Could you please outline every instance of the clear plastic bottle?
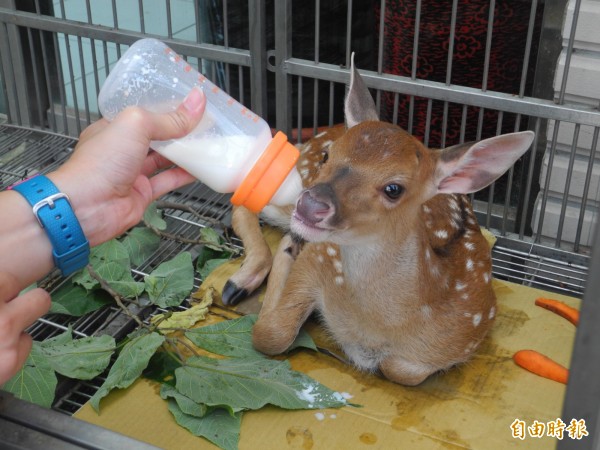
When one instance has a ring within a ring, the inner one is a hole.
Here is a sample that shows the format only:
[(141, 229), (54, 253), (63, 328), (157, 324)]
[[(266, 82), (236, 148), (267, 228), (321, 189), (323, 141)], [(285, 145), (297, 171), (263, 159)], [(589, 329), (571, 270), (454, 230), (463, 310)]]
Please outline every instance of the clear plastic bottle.
[(259, 212), (267, 204), (285, 205), (293, 203), (302, 188), (301, 178), (294, 166), (300, 154), (281, 131), (272, 137), (270, 128), (264, 120), (236, 101), (195, 70), (180, 56), (162, 42), (155, 39), (143, 39), (134, 43), (120, 59), (110, 73), (102, 87), (98, 100), (101, 114), (108, 120), (112, 120), (119, 112), (129, 106), (136, 105), (150, 111), (162, 113), (174, 111), (194, 86), (203, 90), (207, 101), (205, 113), (201, 121), (193, 131), (181, 139), (152, 142), (152, 148), (200, 180), (215, 191), (223, 193), (234, 193), (231, 199), (233, 204), (242, 205), (255, 212)]

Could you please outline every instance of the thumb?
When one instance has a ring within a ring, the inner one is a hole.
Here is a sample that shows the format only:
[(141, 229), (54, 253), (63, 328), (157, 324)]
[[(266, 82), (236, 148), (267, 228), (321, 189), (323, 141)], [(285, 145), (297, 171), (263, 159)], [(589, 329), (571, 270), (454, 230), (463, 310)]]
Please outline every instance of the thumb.
[(198, 88), (193, 88), (176, 111), (164, 114), (153, 114), (151, 118), (150, 131), (150, 138), (153, 140), (165, 140), (177, 138), (184, 136), (193, 130), (203, 116), (206, 104), (206, 99), (204, 93)]

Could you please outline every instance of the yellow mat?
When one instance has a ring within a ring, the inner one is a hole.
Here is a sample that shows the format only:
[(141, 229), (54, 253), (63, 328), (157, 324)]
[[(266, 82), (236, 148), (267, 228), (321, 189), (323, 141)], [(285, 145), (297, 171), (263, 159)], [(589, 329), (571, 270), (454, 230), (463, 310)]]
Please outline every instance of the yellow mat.
[[(289, 358), (293, 369), (304, 372), (332, 389), (352, 397), (349, 401), (363, 406), (324, 410), (286, 411), (273, 407), (243, 414), (239, 449), (337, 449), (374, 448), (438, 449), (469, 448), (485, 450), (511, 448), (546, 449), (555, 448), (557, 439), (544, 433), (542, 437), (533, 437), (526, 432), (523, 440), (514, 437), (511, 424), (530, 426), (536, 421), (547, 424), (560, 417), (565, 389), (564, 385), (534, 375), (516, 366), (510, 357), (519, 349), (532, 349), (542, 352), (568, 368), (576, 327), (559, 316), (534, 305), (534, 300), (539, 296), (553, 297), (579, 309), (579, 300), (505, 282), (494, 280), (494, 288), (498, 298), (498, 315), (492, 331), (475, 357), (468, 363), (442, 374), (435, 375), (417, 387), (404, 387), (389, 382), (375, 375), (361, 374), (330, 356), (303, 350)], [(102, 401), (100, 416), (87, 404), (74, 415), (80, 419), (105, 427), (165, 449), (200, 448), (216, 448), (207, 441), (195, 436), (176, 424), (163, 400), (158, 396), (158, 385), (146, 380), (139, 380), (127, 389), (114, 391)], [(231, 262), (212, 273), (203, 286), (220, 289), (240, 262)], [(309, 331), (320, 345), (328, 345), (317, 326), (309, 323)], [(258, 295), (238, 308), (249, 312), (258, 307), (260, 299)], [(568, 425), (571, 418), (561, 418)], [(269, 238), (276, 243), (276, 234)]]

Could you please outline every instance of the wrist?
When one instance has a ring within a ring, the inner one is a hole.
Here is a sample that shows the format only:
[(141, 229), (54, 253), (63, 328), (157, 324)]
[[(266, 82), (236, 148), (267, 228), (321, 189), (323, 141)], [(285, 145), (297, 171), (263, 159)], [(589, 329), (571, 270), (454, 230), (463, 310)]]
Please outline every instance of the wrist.
[(97, 215), (101, 205), (91, 205), (85, 200), (87, 196), (80, 176), (72, 176), (59, 170), (47, 174), (47, 176), (57, 187), (62, 192), (68, 196), (74, 213), (78, 220), (84, 235), (92, 246), (99, 244), (97, 237), (102, 221)]
[(5, 215), (0, 225), (0, 272), (5, 272), (13, 274), (19, 282), (19, 286), (23, 288), (47, 275), (54, 267), (52, 255), (52, 245), (46, 233), (40, 226), (32, 212), (31, 206), (23, 196), (17, 192), (10, 190), (0, 192), (1, 204), (11, 213)]
[(53, 180), (43, 175), (36, 175), (12, 186), (10, 189), (17, 192), (26, 199), (32, 208), (32, 212), (40, 227), (44, 231), (52, 245), (52, 257), (57, 268), (66, 276), (80, 269), (86, 265), (89, 259), (89, 243), (82, 229), (73, 209), (68, 195), (55, 185)]

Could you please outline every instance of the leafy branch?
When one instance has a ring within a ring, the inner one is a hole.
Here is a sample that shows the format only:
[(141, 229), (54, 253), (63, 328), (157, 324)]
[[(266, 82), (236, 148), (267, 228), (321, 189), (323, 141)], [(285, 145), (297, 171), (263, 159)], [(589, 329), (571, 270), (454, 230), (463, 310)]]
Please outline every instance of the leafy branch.
[(168, 239), (187, 244), (198, 245), (205, 245), (217, 251), (224, 252), (233, 252), (237, 254), (242, 253), (233, 249), (230, 242), (221, 243), (218, 234), (210, 227), (203, 228), (198, 238), (189, 238), (179, 234), (171, 233), (166, 231), (166, 223), (160, 215), (160, 211), (167, 209), (177, 210), (189, 213), (196, 218), (206, 223), (211, 223), (213, 227), (222, 226), (221, 222), (209, 217), (200, 214), (190, 206), (173, 202), (163, 201), (157, 201), (150, 205), (143, 218), (144, 224), (157, 235), (162, 238)]
[[(229, 241), (210, 227), (202, 228), (198, 239), (190, 239), (168, 233), (160, 211), (166, 208), (185, 211), (218, 227), (215, 220), (200, 215), (187, 206), (166, 202), (159, 202), (148, 209), (144, 217), (145, 227), (132, 228), (122, 239), (115, 239), (92, 249), (89, 265), (66, 281), (54, 292), (51, 312), (80, 316), (114, 303), (137, 324), (137, 328), (118, 344), (108, 335), (73, 339), (71, 330), (43, 342), (35, 342), (24, 368), (2, 387), (19, 397), (48, 407), (52, 405), (59, 375), (79, 379), (91, 379), (108, 370), (106, 380), (90, 400), (91, 406), (99, 412), (101, 400), (113, 390), (126, 388), (142, 375), (162, 383), (160, 394), (178, 423), (197, 436), (202, 436), (224, 449), (237, 449), (242, 416), (245, 411), (257, 409), (269, 404), (288, 409), (338, 407), (347, 405), (342, 396), (300, 373), (293, 371), (287, 361), (273, 360), (254, 350), (250, 335), (257, 316), (250, 315), (232, 319), (212, 309), (212, 292), (209, 288), (199, 303), (188, 305), (184, 311), (176, 310), (189, 298), (194, 286), (195, 271), (204, 279), (213, 269), (238, 254)], [(194, 265), (190, 252), (183, 252), (156, 267), (139, 282), (132, 275), (132, 264), (141, 265), (159, 249), (160, 237), (202, 246)], [(141, 298), (167, 311), (144, 321), (127, 306)], [(301, 347), (317, 350), (309, 334), (301, 332), (290, 349)], [(198, 326), (208, 314), (226, 319), (212, 325)]]
[(102, 289), (112, 296), (112, 297), (119, 307), (121, 311), (137, 323), (140, 327), (144, 326), (142, 320), (135, 314), (134, 314), (126, 307), (120, 294), (115, 291), (106, 280), (103, 279), (93, 268), (91, 264), (88, 264), (86, 268), (93, 279), (97, 280), (100, 284), (101, 289)]

